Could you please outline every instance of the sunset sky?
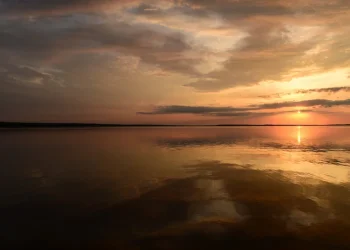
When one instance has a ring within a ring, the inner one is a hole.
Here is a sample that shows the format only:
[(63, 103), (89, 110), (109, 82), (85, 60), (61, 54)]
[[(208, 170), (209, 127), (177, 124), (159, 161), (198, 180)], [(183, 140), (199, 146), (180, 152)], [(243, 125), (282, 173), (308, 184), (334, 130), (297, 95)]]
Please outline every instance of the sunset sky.
[(307, 124), (350, 123), (350, 0), (152, 0), (148, 1), (128, 0), (0, 0), (0, 121), (63, 122), (190, 124), (246, 123), (257, 124)]

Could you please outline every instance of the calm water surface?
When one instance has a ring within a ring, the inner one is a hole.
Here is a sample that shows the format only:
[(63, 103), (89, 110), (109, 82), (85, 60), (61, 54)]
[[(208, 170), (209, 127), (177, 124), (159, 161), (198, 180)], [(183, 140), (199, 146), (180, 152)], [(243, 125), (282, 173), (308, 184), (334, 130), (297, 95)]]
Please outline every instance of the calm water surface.
[(0, 191), (1, 243), (8, 249), (220, 249), (350, 249), (350, 127), (201, 127), (57, 129), (27, 130), (0, 130)]

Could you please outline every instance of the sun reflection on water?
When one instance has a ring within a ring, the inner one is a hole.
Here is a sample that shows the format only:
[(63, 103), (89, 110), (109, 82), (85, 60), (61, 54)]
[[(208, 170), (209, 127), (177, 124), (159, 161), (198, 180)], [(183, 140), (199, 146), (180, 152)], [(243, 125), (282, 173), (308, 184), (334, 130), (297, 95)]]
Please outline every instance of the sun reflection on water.
[(301, 126), (298, 126), (297, 137), (298, 145), (302, 144), (301, 143)]

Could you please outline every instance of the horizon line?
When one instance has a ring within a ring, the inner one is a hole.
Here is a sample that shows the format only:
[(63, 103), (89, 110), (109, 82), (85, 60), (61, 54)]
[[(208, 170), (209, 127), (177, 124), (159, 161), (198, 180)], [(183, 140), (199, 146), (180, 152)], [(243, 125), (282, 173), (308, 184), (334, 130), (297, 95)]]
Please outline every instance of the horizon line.
[(226, 127), (247, 127), (280, 126), (330, 126), (328, 127), (335, 126), (350, 126), (350, 124), (205, 124), (207, 125), (199, 124), (133, 124), (111, 123), (91, 123), (69, 122), (0, 122), (0, 128), (46, 128), (77, 127), (75, 128), (84, 127)]

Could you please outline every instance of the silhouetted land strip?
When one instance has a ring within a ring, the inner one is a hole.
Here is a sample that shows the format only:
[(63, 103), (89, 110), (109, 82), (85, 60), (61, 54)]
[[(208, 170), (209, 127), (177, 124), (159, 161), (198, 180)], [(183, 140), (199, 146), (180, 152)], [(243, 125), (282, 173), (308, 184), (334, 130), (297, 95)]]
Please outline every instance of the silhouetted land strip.
[(199, 127), (197, 126), (204, 127), (210, 127), (214, 126), (219, 127), (243, 127), (241, 126), (250, 127), (255, 127), (278, 126), (350, 126), (350, 124), (321, 124), (317, 125), (305, 124), (223, 124), (201, 125), (180, 125), (172, 124), (174, 125), (156, 124), (115, 124), (93, 123), (38, 123), (16, 122), (0, 122), (0, 128), (77, 128), (110, 127)]

